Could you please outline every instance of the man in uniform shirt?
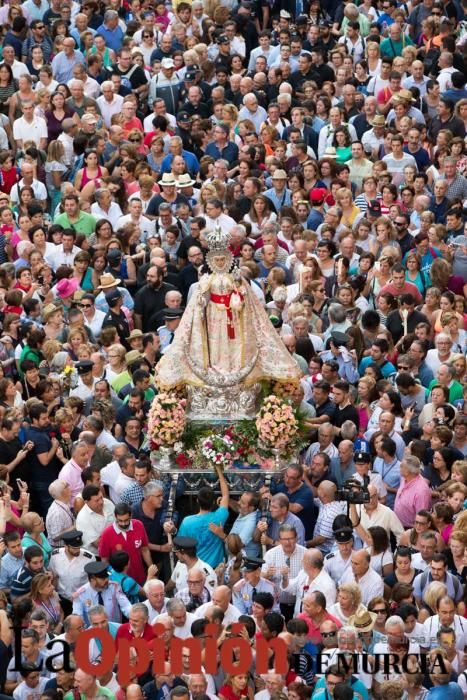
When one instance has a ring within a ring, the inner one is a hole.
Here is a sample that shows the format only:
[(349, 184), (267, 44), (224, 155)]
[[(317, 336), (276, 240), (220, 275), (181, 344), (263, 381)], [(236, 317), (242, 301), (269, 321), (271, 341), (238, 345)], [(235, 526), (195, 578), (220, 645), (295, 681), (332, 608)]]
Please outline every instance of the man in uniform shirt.
[(200, 570), (206, 578), (205, 584), (210, 592), (217, 584), (217, 576), (213, 568), (207, 563), (198, 558), (197, 553), (197, 542), (194, 538), (178, 536), (173, 538), (173, 550), (177, 557), (178, 561), (173, 571), (169, 582), (166, 589), (169, 593), (174, 587), (176, 595), (188, 586), (188, 577), (190, 572)]
[(93, 554), (82, 548), (83, 540), (83, 533), (78, 530), (71, 530), (62, 534), (64, 546), (53, 550), (50, 558), (49, 569), (55, 578), (55, 587), (59, 595), (61, 604), (65, 614), (66, 615), (70, 614), (72, 609), (73, 593), (86, 584), (87, 578), (84, 568), (86, 564), (96, 560)]
[(351, 560), (354, 542), (353, 532), (351, 528), (342, 528), (334, 532), (334, 536), (337, 546), (337, 550), (326, 555), (324, 559), (324, 568), (336, 584), (341, 580), (346, 573), (351, 567)]
[(76, 592), (73, 602), (73, 613), (81, 616), (88, 628), (91, 624), (88, 612), (91, 607), (98, 604), (103, 606), (107, 613), (110, 621), (117, 622), (121, 622), (122, 614), (128, 617), (131, 609), (131, 604), (121, 590), (120, 586), (115, 582), (109, 580), (108, 564), (104, 562), (91, 562), (85, 565), (84, 569), (89, 578), (88, 582)]
[(70, 392), (70, 396), (75, 396), (85, 401), (88, 399), (92, 399), (94, 394), (94, 387), (97, 380), (93, 375), (92, 372), (94, 364), (91, 360), (81, 360), (74, 365), (78, 373), (78, 383), (75, 389)]
[[(242, 569), (243, 579), (237, 582), (233, 587), (233, 591), (232, 602), (242, 615), (251, 615), (252, 610), (253, 598), (258, 592), (269, 593), (276, 598), (274, 585), (269, 581), (261, 576), (261, 567), (264, 563), (263, 559), (253, 558), (247, 558), (243, 560)], [(274, 609), (278, 609), (277, 603)]]

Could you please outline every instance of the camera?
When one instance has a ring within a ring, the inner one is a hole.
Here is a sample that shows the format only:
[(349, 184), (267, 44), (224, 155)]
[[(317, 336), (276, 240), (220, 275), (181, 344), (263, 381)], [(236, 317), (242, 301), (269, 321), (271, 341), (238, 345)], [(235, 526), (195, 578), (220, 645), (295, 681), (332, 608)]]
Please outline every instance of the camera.
[(340, 501), (344, 501), (350, 504), (364, 504), (370, 502), (370, 495), (368, 491), (369, 477), (367, 476), (363, 476), (364, 482), (362, 485), (360, 481), (353, 479), (349, 479), (344, 482), (341, 488), (337, 490), (335, 500)]

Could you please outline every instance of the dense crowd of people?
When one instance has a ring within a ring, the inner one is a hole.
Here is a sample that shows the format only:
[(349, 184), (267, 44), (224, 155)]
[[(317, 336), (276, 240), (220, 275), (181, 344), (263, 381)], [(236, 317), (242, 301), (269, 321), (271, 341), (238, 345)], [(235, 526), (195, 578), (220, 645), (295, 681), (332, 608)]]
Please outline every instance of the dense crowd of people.
[[(266, 1), (204, 0), (12, 0), (1, 7), (0, 83), (0, 691), (19, 700), (242, 700), (369, 700), (461, 700), (467, 696), (467, 488), (467, 288), (466, 10), (459, 0)], [(309, 445), (270, 487), (233, 494), (219, 470), (219, 493), (202, 486), (195, 500), (178, 489), (175, 509), (150, 461), (147, 414), (157, 390), (157, 363), (168, 350), (205, 265), (208, 233), (228, 231), (235, 264), (304, 375), (290, 398), (304, 416)], [(115, 668), (98, 675), (102, 646), (95, 639), (88, 649), (96, 674), (76, 667), (73, 652), (82, 631), (91, 628), (107, 631), (114, 640), (154, 639), (153, 623), (164, 625), (165, 672), (137, 671), (129, 685), (120, 682)], [(219, 658), (223, 643), (237, 636), (255, 652), (258, 638), (271, 642), (269, 673), (226, 674)], [(190, 646), (183, 648), (183, 674), (174, 674), (169, 653), (172, 638), (195, 639), (203, 648), (201, 668), (190, 668)], [(377, 669), (378, 654), (421, 654), (443, 666)], [(217, 673), (206, 672), (207, 625), (216, 628)], [(286, 675), (275, 667), (274, 639), (287, 644), (290, 666)], [(54, 649), (53, 640), (65, 642), (72, 653), (70, 666)]]

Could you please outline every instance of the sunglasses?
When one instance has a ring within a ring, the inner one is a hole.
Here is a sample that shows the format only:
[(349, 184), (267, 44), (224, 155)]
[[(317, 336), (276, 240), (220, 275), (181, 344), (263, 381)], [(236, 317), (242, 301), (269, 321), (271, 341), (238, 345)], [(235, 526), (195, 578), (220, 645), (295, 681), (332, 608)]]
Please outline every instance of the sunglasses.
[(329, 632), (327, 633), (321, 633), (321, 637), (324, 638), (330, 638), (336, 636), (337, 632)]
[(81, 308), (92, 308), (92, 304), (86, 304), (80, 303), (78, 306)]
[(386, 609), (374, 609), (370, 612), (372, 612), (376, 614), (387, 614), (387, 613)]
[(409, 367), (407, 366), (402, 366), (398, 365), (397, 368), (401, 370), (409, 370)]
[(139, 143), (140, 141), (140, 139), (138, 138), (133, 138), (128, 140), (132, 143)]

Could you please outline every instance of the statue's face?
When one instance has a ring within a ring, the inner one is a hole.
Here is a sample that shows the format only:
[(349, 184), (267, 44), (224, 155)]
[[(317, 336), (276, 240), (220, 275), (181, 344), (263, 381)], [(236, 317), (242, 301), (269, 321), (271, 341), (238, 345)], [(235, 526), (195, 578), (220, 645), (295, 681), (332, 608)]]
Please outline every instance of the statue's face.
[(222, 269), (225, 267), (226, 263), (226, 258), (224, 255), (214, 256), (214, 264), (218, 269)]

